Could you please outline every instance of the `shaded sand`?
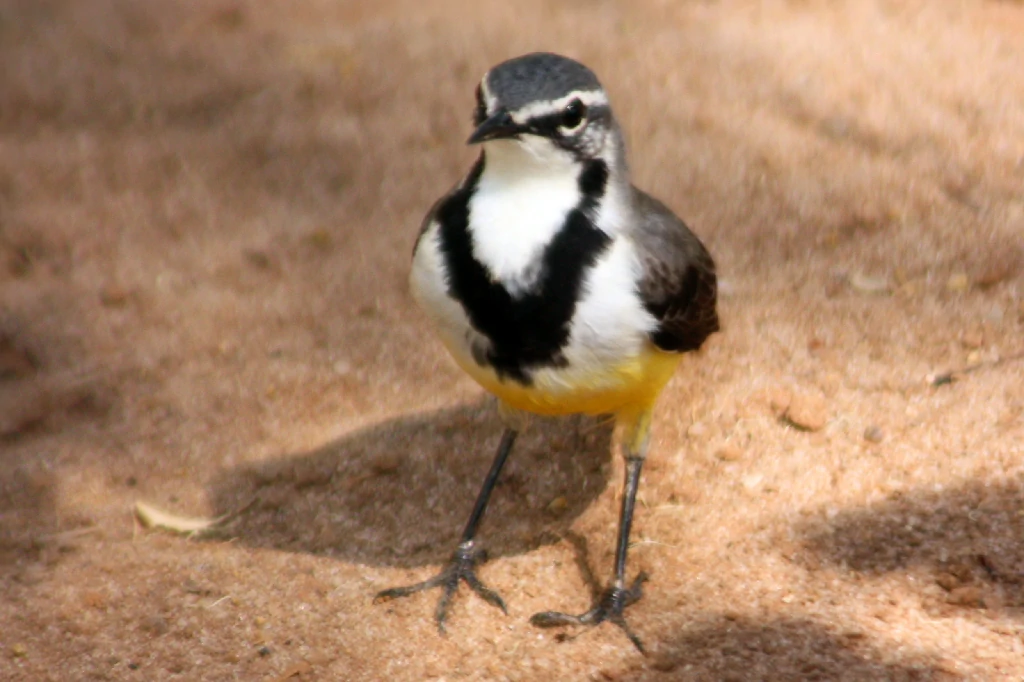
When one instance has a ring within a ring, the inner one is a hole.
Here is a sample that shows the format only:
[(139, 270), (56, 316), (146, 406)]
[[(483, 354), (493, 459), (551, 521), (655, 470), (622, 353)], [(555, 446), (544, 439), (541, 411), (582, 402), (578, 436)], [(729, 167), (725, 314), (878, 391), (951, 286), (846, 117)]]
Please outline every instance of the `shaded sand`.
[[(1004, 680), (1024, 677), (1024, 67), (1024, 7), (1018, 2), (444, 2), (306, 3), (61, 1), (21, 0), (0, 6), (0, 652), (3, 680), (423, 680), (798, 680)], [(422, 214), (470, 165), (474, 151), (464, 146), (475, 84), (488, 65), (535, 48), (579, 57), (602, 75), (627, 133), (636, 181), (675, 208), (706, 241), (721, 267), (723, 332), (679, 370), (659, 404), (629, 569), (652, 574), (645, 597), (628, 615), (652, 653), (643, 659), (616, 629), (604, 626), (565, 641), (526, 622), (536, 610), (588, 607), (590, 572), (604, 581), (610, 570), (621, 468), (606, 427), (584, 419), (539, 424), (521, 440), (483, 529), (492, 558), (481, 574), (509, 603), (508, 617), (467, 593), (456, 598), (445, 639), (431, 623), (436, 594), (372, 606), (373, 592), (433, 574), (457, 537), (500, 434), (494, 407), (445, 355), (405, 290), (408, 257)], [(216, 517), (255, 499), (259, 503), (215, 538), (191, 539), (135, 528), (130, 509), (137, 498), (182, 515)]]

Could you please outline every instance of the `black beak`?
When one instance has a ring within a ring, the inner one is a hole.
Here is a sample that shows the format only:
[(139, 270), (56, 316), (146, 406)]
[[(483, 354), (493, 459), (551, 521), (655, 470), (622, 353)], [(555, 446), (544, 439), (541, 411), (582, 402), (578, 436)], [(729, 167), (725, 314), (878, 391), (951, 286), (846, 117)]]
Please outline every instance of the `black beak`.
[(469, 138), (467, 144), (476, 144), (490, 140), (510, 138), (523, 132), (527, 129), (513, 120), (507, 111), (503, 109), (497, 112), (480, 124)]

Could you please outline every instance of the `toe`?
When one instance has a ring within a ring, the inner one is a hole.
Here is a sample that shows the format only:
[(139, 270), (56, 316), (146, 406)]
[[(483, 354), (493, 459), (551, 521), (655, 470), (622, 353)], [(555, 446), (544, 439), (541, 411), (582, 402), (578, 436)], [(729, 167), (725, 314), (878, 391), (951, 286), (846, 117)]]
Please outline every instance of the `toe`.
[(564, 613), (552, 611), (535, 613), (530, 619), (530, 623), (536, 627), (547, 628), (581, 624), (583, 617)]
[(487, 587), (481, 583), (474, 573), (470, 572), (464, 575), (463, 578), (473, 591), (491, 605), (498, 607), (507, 615), (507, 609), (505, 604), (501, 597), (493, 590)]

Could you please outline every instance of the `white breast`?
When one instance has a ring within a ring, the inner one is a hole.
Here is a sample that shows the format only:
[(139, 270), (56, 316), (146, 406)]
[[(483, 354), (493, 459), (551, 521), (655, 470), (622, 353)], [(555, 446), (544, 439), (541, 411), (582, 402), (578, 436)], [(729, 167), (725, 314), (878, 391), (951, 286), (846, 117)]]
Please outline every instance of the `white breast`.
[(598, 367), (621, 362), (638, 356), (644, 349), (649, 333), (657, 327), (657, 320), (644, 307), (638, 295), (636, 284), (640, 276), (640, 264), (632, 244), (626, 237), (618, 235), (586, 276), (571, 324), (569, 342), (564, 352), (570, 366), (585, 367)]
[[(469, 205), (469, 224), (474, 256), (514, 295), (530, 288), (539, 274), (542, 252), (563, 226), (567, 215), (579, 204), (578, 170), (570, 166), (574, 161), (545, 158), (542, 149), (536, 158), (523, 153), (522, 143), (507, 143), (519, 145), (505, 153), (497, 143), (488, 143), (486, 165)], [(537, 369), (533, 376), (539, 389), (558, 392), (588, 381), (591, 387), (595, 373), (641, 356), (658, 321), (644, 308), (636, 289), (641, 267), (633, 244), (620, 227), (630, 216), (616, 187), (610, 186), (597, 211), (598, 221), (613, 241), (584, 276), (567, 343), (562, 350), (567, 365)], [(439, 226), (435, 220), (426, 230), (416, 251), (410, 278), (413, 294), (434, 323), (445, 345), (462, 367), (482, 372), (473, 359), (473, 351), (487, 348), (489, 341), (473, 329), (462, 305), (449, 296), (445, 261), (439, 244)]]
[(534, 154), (525, 150), (522, 141), (497, 141), (488, 144), (485, 168), (469, 206), (469, 227), (472, 237), (474, 255), (489, 271), (494, 279), (502, 281), (513, 295), (529, 288), (539, 273), (540, 255), (563, 225), (568, 214), (579, 203), (580, 193), (576, 179), (579, 171), (574, 161), (563, 153), (552, 157), (540, 144)]

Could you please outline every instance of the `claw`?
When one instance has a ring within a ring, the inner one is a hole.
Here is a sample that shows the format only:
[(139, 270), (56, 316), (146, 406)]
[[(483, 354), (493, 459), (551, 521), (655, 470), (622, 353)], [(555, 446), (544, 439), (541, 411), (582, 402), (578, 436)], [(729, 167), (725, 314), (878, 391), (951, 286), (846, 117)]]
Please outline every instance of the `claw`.
[(443, 590), (435, 611), (435, 619), (440, 635), (446, 635), (445, 622), (449, 605), (461, 581), (465, 582), (473, 592), (490, 604), (499, 608), (507, 615), (507, 608), (501, 597), (494, 591), (484, 585), (475, 575), (475, 568), (478, 563), (482, 563), (486, 556), (483, 551), (475, 549), (472, 541), (461, 543), (443, 570), (438, 574), (424, 581), (412, 585), (387, 589), (379, 592), (374, 596), (373, 604), (411, 595), (426, 590), (441, 586)]
[(581, 625), (592, 626), (608, 621), (619, 627), (642, 654), (646, 655), (646, 651), (641, 641), (628, 624), (623, 613), (625, 608), (637, 602), (642, 596), (642, 584), (648, 580), (646, 573), (641, 572), (629, 588), (612, 586), (606, 589), (597, 602), (590, 610), (580, 615), (576, 615), (553, 611), (542, 612), (533, 615), (529, 621), (536, 627), (547, 628), (571, 625)]
[(505, 604), (501, 597), (495, 592), (481, 583), (474, 573), (470, 572), (462, 576), (463, 579), (476, 594), (490, 604), (501, 609), (507, 615), (507, 609)]

